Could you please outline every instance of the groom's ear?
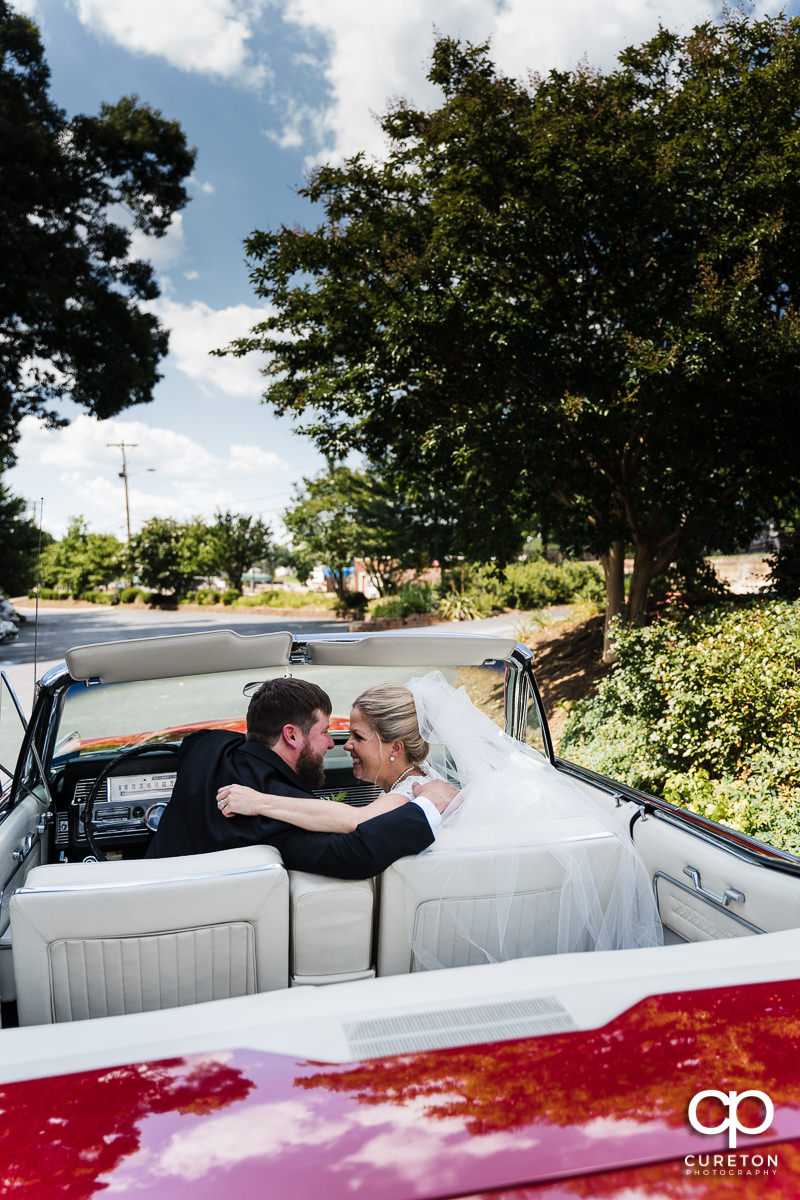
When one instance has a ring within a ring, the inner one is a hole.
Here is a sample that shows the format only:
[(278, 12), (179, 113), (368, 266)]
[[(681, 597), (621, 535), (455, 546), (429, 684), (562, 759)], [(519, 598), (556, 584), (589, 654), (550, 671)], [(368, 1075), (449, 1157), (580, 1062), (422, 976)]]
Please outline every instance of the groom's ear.
[(301, 729), (296, 724), (288, 723), (282, 727), (281, 733), (281, 737), (288, 745), (294, 749), (298, 749), (302, 742), (303, 736)]

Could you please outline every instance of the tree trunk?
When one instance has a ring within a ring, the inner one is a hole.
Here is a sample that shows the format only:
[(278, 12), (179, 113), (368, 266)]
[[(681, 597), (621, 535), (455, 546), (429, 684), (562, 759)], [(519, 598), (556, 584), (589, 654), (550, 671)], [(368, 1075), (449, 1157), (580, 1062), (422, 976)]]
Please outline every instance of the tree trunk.
[(657, 565), (652, 556), (638, 551), (635, 556), (628, 598), (628, 611), (629, 619), (633, 622), (641, 620), (645, 615), (650, 586), (657, 569)]
[(347, 588), (345, 575), (343, 570), (339, 569), (331, 568), (331, 572), (334, 583), (335, 594), (343, 607), (347, 608)]
[(611, 645), (610, 630), (614, 617), (621, 613), (625, 604), (624, 581), (624, 542), (616, 539), (601, 557), (601, 564), (605, 575), (606, 591), (606, 601), (603, 654), (603, 662), (613, 662), (616, 656)]

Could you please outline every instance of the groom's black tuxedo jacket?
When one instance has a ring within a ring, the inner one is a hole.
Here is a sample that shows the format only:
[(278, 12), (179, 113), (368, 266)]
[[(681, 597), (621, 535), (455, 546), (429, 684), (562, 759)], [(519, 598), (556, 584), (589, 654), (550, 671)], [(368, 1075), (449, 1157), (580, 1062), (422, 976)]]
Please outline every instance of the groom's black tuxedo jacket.
[(259, 743), (246, 741), (244, 735), (224, 730), (200, 730), (184, 738), (179, 754), (176, 784), (146, 857), (170, 857), (221, 850), (252, 844), (270, 844), (279, 850), (287, 869), (298, 869), (343, 879), (364, 879), (378, 874), (398, 858), (422, 851), (434, 838), (422, 809), (413, 802), (365, 822), (350, 834), (312, 833), (272, 818), (237, 815), (228, 819), (218, 811), (216, 794), (219, 787), (237, 782), (260, 791), (290, 796), (311, 796), (299, 778), (277, 754)]

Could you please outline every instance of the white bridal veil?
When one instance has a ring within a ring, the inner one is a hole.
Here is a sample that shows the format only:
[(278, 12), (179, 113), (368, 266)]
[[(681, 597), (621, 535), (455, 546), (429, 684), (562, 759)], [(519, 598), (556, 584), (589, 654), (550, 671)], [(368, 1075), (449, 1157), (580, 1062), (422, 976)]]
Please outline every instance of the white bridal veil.
[(422, 735), (430, 744), (444, 746), (461, 790), (461, 804), (447, 813), (432, 848), (415, 858), (402, 861), (414, 969), (492, 962), (547, 953), (641, 947), (661, 944), (662, 932), (649, 875), (626, 831), (542, 756), (509, 737), (471, 703), (464, 689), (454, 690), (438, 671), (409, 680)]

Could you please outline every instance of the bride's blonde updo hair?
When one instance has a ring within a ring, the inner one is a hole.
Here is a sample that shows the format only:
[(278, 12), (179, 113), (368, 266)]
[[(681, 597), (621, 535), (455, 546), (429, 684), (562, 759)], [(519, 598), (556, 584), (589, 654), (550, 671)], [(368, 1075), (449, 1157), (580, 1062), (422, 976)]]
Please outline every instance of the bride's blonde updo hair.
[(418, 764), (427, 759), (429, 747), (420, 734), (413, 695), (409, 689), (399, 684), (386, 683), (369, 688), (353, 701), (353, 706), (362, 712), (382, 743), (389, 743), (398, 740), (403, 742), (406, 755), (411, 763)]

